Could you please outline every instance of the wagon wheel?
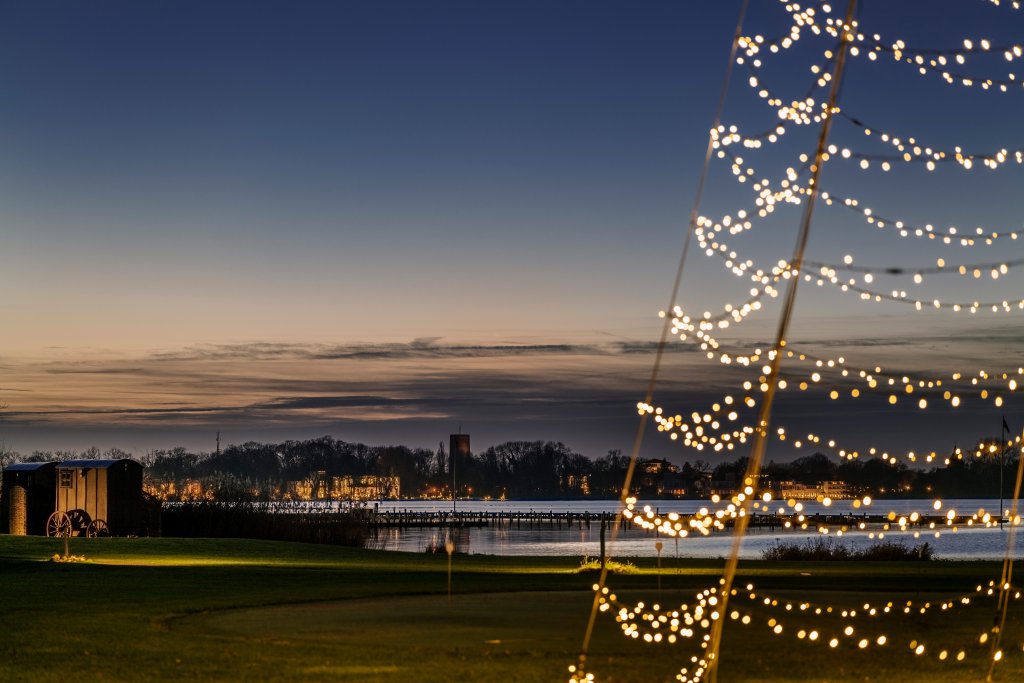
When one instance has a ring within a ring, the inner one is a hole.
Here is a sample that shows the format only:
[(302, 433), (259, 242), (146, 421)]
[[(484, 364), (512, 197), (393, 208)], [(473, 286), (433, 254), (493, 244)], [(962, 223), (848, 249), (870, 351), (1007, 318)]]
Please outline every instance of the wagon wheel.
[(106, 522), (101, 519), (96, 519), (89, 523), (84, 534), (89, 538), (103, 537), (110, 537), (111, 535), (110, 530)]
[(88, 527), (91, 521), (90, 515), (85, 510), (79, 509), (73, 509), (66, 512), (71, 524), (71, 532), (75, 535), (83, 535)]
[(71, 535), (72, 527), (71, 521), (67, 514), (62, 511), (56, 511), (50, 515), (47, 521), (46, 532), (48, 537), (67, 537)]

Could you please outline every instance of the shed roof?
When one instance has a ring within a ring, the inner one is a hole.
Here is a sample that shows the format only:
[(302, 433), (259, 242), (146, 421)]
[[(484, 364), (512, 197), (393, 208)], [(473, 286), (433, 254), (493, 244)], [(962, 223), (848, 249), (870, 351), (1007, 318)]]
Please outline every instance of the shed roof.
[(10, 464), (4, 467), (4, 471), (34, 471), (48, 467), (52, 467), (56, 464), (52, 462), (25, 462), (21, 463), (16, 463)]
[(58, 468), (63, 469), (73, 469), (86, 468), (107, 469), (117, 464), (128, 462), (141, 466), (141, 464), (131, 459), (107, 459), (85, 460), (71, 460), (58, 463)]

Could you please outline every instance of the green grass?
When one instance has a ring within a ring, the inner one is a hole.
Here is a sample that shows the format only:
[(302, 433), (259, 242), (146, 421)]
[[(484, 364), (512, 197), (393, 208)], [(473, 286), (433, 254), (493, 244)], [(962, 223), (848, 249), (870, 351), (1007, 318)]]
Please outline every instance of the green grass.
[[(409, 681), (561, 681), (577, 652), (591, 604), (594, 574), (578, 574), (579, 558), (510, 558), (455, 556), (452, 601), (447, 600), (447, 557), (256, 541), (191, 539), (72, 539), (70, 552), (88, 557), (90, 562), (62, 564), (45, 561), (62, 547), (51, 539), (0, 537), (0, 634), (0, 681), (112, 680), (117, 681), (237, 680), (390, 682)], [(825, 633), (839, 623), (838, 617), (783, 613), (784, 634), (774, 636), (765, 623), (774, 613), (754, 608), (751, 626), (728, 622), (720, 681), (884, 681), (891, 682), (984, 680), (986, 649), (975, 644), (978, 635), (992, 624), (993, 601), (980, 599), (967, 609), (853, 623), (867, 635), (888, 634), (891, 644), (861, 653), (847, 641), (838, 651), (795, 639), (794, 630), (816, 628)], [(804, 599), (849, 606), (892, 599), (932, 600), (965, 592), (998, 574), (998, 563), (806, 563), (754, 562), (742, 564), (739, 586), (749, 581), (783, 599)], [(694, 644), (646, 645), (623, 638), (612, 615), (599, 615), (589, 666), (602, 682), (668, 681), (697, 649)], [(660, 598), (652, 559), (638, 558), (638, 574), (611, 578), (612, 586), (624, 600), (692, 604), (694, 593), (718, 580), (721, 561), (664, 559)], [(1007, 657), (997, 670), (998, 681), (1024, 679), (1022, 603), (1017, 601), (1006, 635)], [(969, 656), (963, 664), (939, 663), (934, 656), (915, 657), (906, 645), (912, 639), (923, 640), (931, 650), (963, 647)]]

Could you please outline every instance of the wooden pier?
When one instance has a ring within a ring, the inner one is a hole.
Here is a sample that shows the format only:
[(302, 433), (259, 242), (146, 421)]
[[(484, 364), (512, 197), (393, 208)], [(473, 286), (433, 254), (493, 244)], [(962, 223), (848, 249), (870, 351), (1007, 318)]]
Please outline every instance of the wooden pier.
[[(609, 523), (616, 519), (613, 513), (590, 513), (543, 511), (491, 512), (457, 511), (439, 511), (429, 512), (402, 510), (387, 510), (373, 512), (368, 517), (369, 524), (379, 527), (413, 528), (420, 527), (487, 527), (519, 529), (529, 529), (546, 528), (554, 529), (589, 528), (593, 524), (600, 526), (602, 520)], [(623, 520), (623, 526), (633, 526), (630, 522)]]
[[(367, 520), (371, 526), (386, 528), (460, 527), (524, 529), (588, 529), (593, 525), (600, 527), (603, 520), (609, 527), (616, 519), (616, 514), (608, 512), (593, 513), (585, 512), (528, 511), (487, 512), (473, 511), (444, 511), (378, 510), (367, 514)], [(805, 514), (802, 520), (796, 515), (781, 516), (774, 513), (756, 513), (751, 515), (750, 528), (772, 531), (816, 531), (819, 527), (857, 529), (863, 524), (867, 528), (877, 529), (898, 528), (897, 521), (889, 519), (888, 515), (863, 513), (857, 514)], [(933, 521), (937, 530), (945, 529), (947, 520), (943, 515), (920, 516), (914, 523), (907, 522), (907, 528), (927, 530)], [(619, 519), (620, 528), (627, 529), (639, 528), (632, 520)], [(732, 526), (733, 520), (727, 518), (721, 521), (728, 527)], [(678, 519), (689, 521), (690, 515), (680, 514)], [(959, 518), (956, 524), (964, 524), (967, 519)], [(655, 510), (655, 517), (666, 519)]]

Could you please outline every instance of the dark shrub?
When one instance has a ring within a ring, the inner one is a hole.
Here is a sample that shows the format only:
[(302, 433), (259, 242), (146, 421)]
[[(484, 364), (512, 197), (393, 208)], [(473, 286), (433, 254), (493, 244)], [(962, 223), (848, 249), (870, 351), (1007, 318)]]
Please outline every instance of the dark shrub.
[(239, 502), (235, 503), (213, 502), (191, 502), (163, 506), (162, 515), (162, 534), (167, 537), (243, 538), (329, 544), (364, 548), (372, 532), (365, 519), (357, 513), (340, 511), (336, 512), (280, 510), (268, 503)]
[(762, 551), (762, 558), (766, 560), (793, 561), (845, 561), (849, 560), (872, 561), (924, 561), (932, 559), (934, 551), (928, 543), (909, 547), (901, 543), (889, 541), (880, 542), (861, 550), (852, 550), (843, 544), (837, 543), (831, 538), (818, 538), (802, 543), (779, 543)]

